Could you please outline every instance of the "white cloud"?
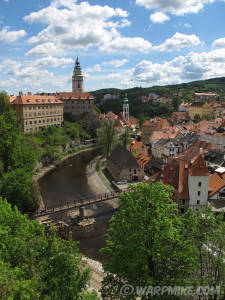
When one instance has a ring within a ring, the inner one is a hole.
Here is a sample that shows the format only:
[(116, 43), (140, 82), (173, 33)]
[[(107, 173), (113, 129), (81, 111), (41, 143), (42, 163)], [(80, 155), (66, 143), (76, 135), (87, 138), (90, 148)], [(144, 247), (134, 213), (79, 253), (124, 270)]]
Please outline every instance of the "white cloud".
[(64, 53), (64, 51), (58, 47), (53, 43), (49, 42), (45, 43), (40, 45), (38, 45), (27, 52), (26, 55), (44, 56), (47, 55), (63, 55)]
[(201, 43), (201, 42), (197, 36), (193, 34), (189, 35), (182, 34), (182, 33), (177, 32), (170, 38), (169, 38), (163, 43), (157, 46), (154, 46), (153, 49), (156, 50), (163, 52), (164, 51), (170, 52), (173, 51), (178, 51), (182, 49), (183, 48), (191, 47), (200, 45)]
[(221, 39), (217, 39), (213, 42), (212, 47), (215, 49), (225, 48), (225, 38), (219, 38)]
[(192, 24), (187, 23), (186, 24), (185, 22), (184, 27), (189, 28), (193, 27), (190, 25)]
[(111, 65), (116, 68), (124, 65), (129, 62), (129, 60), (124, 58), (125, 59), (119, 60), (114, 60), (101, 63), (104, 65)]
[(130, 38), (126, 37), (116, 37), (116, 38), (110, 41), (104, 43), (99, 49), (104, 52), (121, 52), (138, 51), (144, 53), (148, 53), (152, 46), (150, 42), (139, 37)]
[(10, 32), (9, 27), (4, 27), (0, 32), (0, 41), (1, 41), (5, 43), (10, 43), (15, 42), (21, 38), (22, 38), (26, 35), (26, 31), (25, 30), (11, 31)]
[(187, 13), (197, 13), (203, 8), (205, 4), (210, 3), (212, 3), (216, 0), (165, 0), (136, 0), (136, 4), (144, 6), (147, 9), (157, 9), (165, 12), (166, 11), (172, 13), (170, 14), (179, 15), (183, 15)]
[(155, 12), (155, 13), (150, 15), (150, 20), (154, 23), (164, 23), (164, 22), (169, 20), (170, 19), (169, 16), (168, 17), (165, 13), (161, 12)]
[(89, 67), (85, 70), (85, 76), (89, 75), (88, 74), (88, 73), (99, 72), (101, 71), (101, 68), (99, 64), (96, 64), (96, 65)]
[(141, 61), (136, 67), (133, 74), (133, 78), (137, 85), (148, 86), (157, 85), (174, 84), (196, 80), (218, 77), (224, 76), (225, 70), (225, 49), (218, 49), (208, 52), (204, 52), (200, 53), (192, 52), (185, 56), (180, 56), (170, 61), (167, 61), (161, 64), (156, 63), (146, 60)]
[(62, 64), (62, 66), (73, 63), (74, 61), (73, 59), (69, 58), (60, 58), (49, 56), (48, 57), (44, 57), (36, 60), (33, 64), (33, 66), (36, 66), (40, 68), (45, 67), (51, 67), (55, 68), (61, 66)]
[[(126, 19), (128, 16), (128, 12), (119, 8), (114, 8), (107, 6), (91, 5), (87, 2), (82, 2), (76, 5), (76, 1), (68, 0), (55, 0), (47, 7), (35, 12), (33, 12), (24, 17), (24, 20), (31, 23), (41, 23), (47, 26), (36, 35), (32, 36), (28, 41), (31, 45), (34, 44), (39, 45), (29, 51), (28, 54), (33, 54), (38, 55), (38, 53), (45, 54), (44, 45), (42, 48), (40, 45), (44, 44), (52, 47), (52, 54), (57, 55), (53, 48), (50, 44), (55, 45), (55, 50), (60, 49), (59, 51), (69, 49), (87, 49), (92, 46), (98, 46), (111, 41), (120, 35), (116, 28), (129, 26), (130, 22)], [(115, 22), (110, 19), (114, 17), (120, 20), (115, 21)]]

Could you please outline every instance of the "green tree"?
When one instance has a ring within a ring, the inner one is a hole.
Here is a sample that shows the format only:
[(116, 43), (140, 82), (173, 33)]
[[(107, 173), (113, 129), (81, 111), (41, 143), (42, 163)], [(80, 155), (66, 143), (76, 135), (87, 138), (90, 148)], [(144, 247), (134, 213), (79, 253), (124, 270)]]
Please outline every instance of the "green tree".
[(7, 112), (5, 113), (0, 115), (0, 160), (2, 161), (3, 165), (3, 172), (7, 172), (11, 163), (12, 159), (12, 155), (14, 148), (18, 135), (18, 131), (16, 127), (16, 120), (12, 112)]
[(2, 114), (6, 112), (9, 112), (10, 108), (10, 105), (9, 98), (6, 92), (2, 91), (1, 93), (0, 91), (0, 114)]
[(104, 121), (101, 128), (98, 131), (98, 141), (102, 148), (102, 150), (106, 158), (108, 158), (110, 155), (112, 151), (118, 142), (118, 135), (115, 127), (114, 122), (106, 121)]
[(124, 132), (120, 137), (120, 141), (121, 141), (123, 147), (126, 148), (127, 148), (127, 146), (131, 138), (130, 137), (130, 132), (129, 127), (126, 127), (125, 131)]
[(24, 300), (63, 300), (90, 299), (97, 300), (96, 293), (89, 294), (86, 289), (90, 274), (89, 270), (79, 254), (77, 244), (71, 240), (71, 236), (68, 240), (64, 240), (57, 237), (54, 228), (51, 229), (47, 238), (45, 234), (44, 227), (35, 221), (30, 221), (26, 216), (21, 214), (16, 207), (13, 210), (8, 203), (0, 199), (0, 295), (0, 299), (9, 300), (13, 299)]
[[(136, 299), (137, 295), (133, 295), (125, 296), (119, 295), (120, 289), (124, 284), (130, 284), (135, 287), (138, 286), (183, 286), (188, 285), (195, 261), (195, 257), (192, 256), (192, 244), (190, 238), (183, 240), (183, 225), (177, 213), (177, 204), (171, 200), (172, 188), (165, 186), (161, 183), (155, 183), (151, 182), (150, 184), (139, 184), (135, 186), (129, 186), (130, 191), (120, 195), (120, 210), (111, 218), (109, 228), (106, 237), (106, 246), (102, 251), (106, 256), (106, 262), (103, 264), (106, 275), (103, 281), (102, 292), (103, 299)], [(177, 299), (173, 296), (165, 295), (161, 295), (152, 299)]]
[(208, 286), (216, 288), (216, 287), (220, 287), (220, 295), (215, 295), (208, 299), (225, 299), (225, 294), (225, 230), (224, 213), (220, 213), (219, 215), (215, 215), (215, 214), (210, 207), (203, 210), (192, 216), (191, 222), (188, 222), (187, 227), (192, 234), (193, 234), (193, 238), (196, 249), (196, 253), (198, 268), (196, 269), (195, 278), (199, 286)]
[(32, 192), (32, 179), (30, 173), (27, 172), (27, 170), (18, 168), (6, 174), (5, 173), (1, 180), (0, 185), (0, 195), (8, 200), (13, 206), (17, 206), (21, 212), (33, 212), (38, 208), (39, 204), (35, 196)]
[(194, 115), (194, 120), (193, 120), (195, 123), (199, 123), (201, 120), (201, 118), (199, 114), (195, 114), (197, 115)]
[(181, 98), (177, 96), (172, 99), (172, 104), (175, 111), (178, 111), (178, 108), (181, 103)]

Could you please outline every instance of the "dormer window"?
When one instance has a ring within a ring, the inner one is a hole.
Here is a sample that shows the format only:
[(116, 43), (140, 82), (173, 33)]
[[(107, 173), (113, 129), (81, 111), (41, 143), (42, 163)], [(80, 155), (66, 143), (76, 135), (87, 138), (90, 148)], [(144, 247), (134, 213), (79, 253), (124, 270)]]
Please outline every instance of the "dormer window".
[(36, 99), (36, 102), (39, 103), (40, 101), (40, 99)]
[(26, 102), (29, 103), (32, 101), (29, 99), (27, 99)]
[(42, 102), (46, 102), (46, 100), (44, 99), (42, 99)]

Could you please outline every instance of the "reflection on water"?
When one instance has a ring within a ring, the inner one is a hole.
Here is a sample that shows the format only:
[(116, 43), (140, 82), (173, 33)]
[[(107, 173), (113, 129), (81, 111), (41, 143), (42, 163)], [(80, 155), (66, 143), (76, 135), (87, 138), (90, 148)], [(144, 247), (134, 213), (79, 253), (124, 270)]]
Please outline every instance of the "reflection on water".
[(77, 200), (83, 197), (87, 197), (94, 194), (88, 184), (87, 179), (85, 172), (86, 167), (89, 161), (93, 159), (98, 154), (97, 150), (92, 150), (94, 151), (89, 151), (78, 154), (75, 156), (68, 159), (42, 177), (39, 181), (40, 188), (43, 199), (44, 204), (49, 208), (57, 206), (61, 203), (62, 204), (66, 204), (66, 202)]
[[(64, 204), (68, 201), (79, 199), (81, 197), (87, 197), (94, 194), (93, 192), (88, 184), (87, 177), (85, 173), (87, 164), (95, 157), (99, 155), (98, 149), (92, 151), (84, 152), (68, 159), (54, 169), (43, 176), (39, 181), (40, 188), (44, 203), (49, 208), (60, 205), (58, 203)], [(104, 236), (108, 227), (108, 220), (112, 214), (109, 214), (98, 218), (96, 223), (87, 230), (77, 230), (74, 227), (73, 234), (73, 239), (79, 242), (80, 251), (85, 255), (93, 259), (101, 260), (103, 259), (99, 252), (100, 248), (104, 247), (105, 243)]]

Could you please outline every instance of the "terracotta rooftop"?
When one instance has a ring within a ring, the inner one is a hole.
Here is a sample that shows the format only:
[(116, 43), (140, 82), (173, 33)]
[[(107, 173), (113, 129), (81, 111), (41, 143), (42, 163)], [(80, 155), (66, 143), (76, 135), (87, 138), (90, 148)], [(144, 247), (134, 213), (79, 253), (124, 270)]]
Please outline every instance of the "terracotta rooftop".
[(83, 100), (94, 100), (93, 94), (92, 96), (90, 93), (86, 92), (60, 92), (62, 93), (58, 93), (59, 98), (62, 100), (68, 100), (73, 99), (80, 100), (78, 99)]
[(206, 166), (204, 159), (200, 153), (194, 160), (191, 165), (189, 169), (189, 174), (192, 176), (205, 176), (209, 175), (209, 171), (207, 167)]
[(137, 161), (139, 165), (144, 166), (151, 160), (151, 157), (147, 156), (143, 154), (139, 154), (136, 158)]
[(224, 187), (225, 187), (225, 183), (220, 177), (217, 173), (215, 173), (210, 176), (209, 185), (209, 196), (212, 196), (217, 192)]
[(16, 97), (16, 98), (11, 104), (16, 105), (18, 104), (23, 105), (27, 105), (34, 104), (38, 105), (45, 104), (53, 104), (57, 103), (58, 104), (62, 104), (63, 102), (61, 101), (55, 96), (40, 95), (36, 94), (37, 95), (20, 95)]
[(129, 147), (130, 151), (133, 150), (139, 150), (147, 147), (142, 143), (144, 142), (133, 140), (129, 143)]

